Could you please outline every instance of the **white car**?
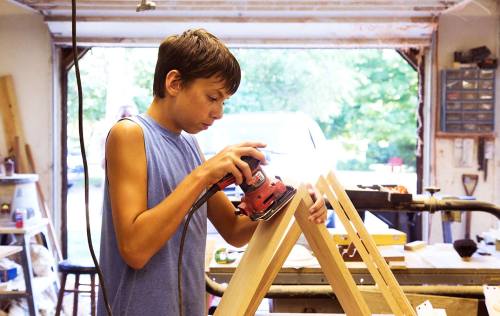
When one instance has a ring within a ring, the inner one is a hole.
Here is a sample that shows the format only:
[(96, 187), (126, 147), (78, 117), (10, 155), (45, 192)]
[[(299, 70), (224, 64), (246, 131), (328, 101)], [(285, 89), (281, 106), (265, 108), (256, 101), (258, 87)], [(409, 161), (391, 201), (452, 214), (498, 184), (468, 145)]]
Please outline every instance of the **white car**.
[[(261, 150), (265, 153), (268, 164), (262, 167), (269, 177), (278, 176), (288, 185), (296, 186), (303, 182), (315, 183), (319, 175), (335, 167), (335, 158), (333, 153), (329, 152), (325, 136), (316, 122), (306, 114), (299, 112), (249, 112), (251, 113), (226, 114), (209, 129), (198, 134), (197, 137), (204, 155), (208, 159), (227, 146), (245, 141), (258, 141), (266, 143), (267, 147)], [(238, 199), (242, 196), (240, 189), (232, 186), (224, 190), (230, 198)]]

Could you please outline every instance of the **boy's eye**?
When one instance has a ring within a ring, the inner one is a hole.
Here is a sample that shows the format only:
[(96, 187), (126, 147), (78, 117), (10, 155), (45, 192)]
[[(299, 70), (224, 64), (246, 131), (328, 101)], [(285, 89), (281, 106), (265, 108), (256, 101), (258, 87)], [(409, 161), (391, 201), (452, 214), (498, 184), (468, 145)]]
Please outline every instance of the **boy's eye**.
[(213, 102), (217, 101), (217, 97), (209, 96), (208, 95), (209, 100)]

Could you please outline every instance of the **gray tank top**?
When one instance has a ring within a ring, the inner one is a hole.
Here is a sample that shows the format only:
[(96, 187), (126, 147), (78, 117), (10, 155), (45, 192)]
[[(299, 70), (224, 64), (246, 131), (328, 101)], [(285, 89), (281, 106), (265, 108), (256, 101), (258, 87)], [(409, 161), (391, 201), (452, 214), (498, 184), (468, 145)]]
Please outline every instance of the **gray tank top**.
[[(100, 261), (111, 306), (114, 315), (138, 315), (142, 316), (157, 315), (178, 315), (177, 265), (180, 239), (184, 221), (172, 237), (150, 260), (141, 270), (134, 270), (124, 262), (119, 252), (112, 219), (111, 208), (106, 177), (104, 196), (101, 240)], [(129, 119), (137, 123), (143, 129), (147, 167), (148, 199), (147, 204), (149, 210), (168, 196), (187, 175), (202, 162), (195, 137), (186, 133), (176, 134), (162, 127), (145, 113)], [(184, 315), (189, 316), (205, 315), (205, 294), (204, 265), (207, 222), (206, 203), (194, 215), (190, 222), (184, 247), (183, 258), (182, 286)], [(99, 298), (97, 315), (102, 316), (107, 315), (101, 292)]]

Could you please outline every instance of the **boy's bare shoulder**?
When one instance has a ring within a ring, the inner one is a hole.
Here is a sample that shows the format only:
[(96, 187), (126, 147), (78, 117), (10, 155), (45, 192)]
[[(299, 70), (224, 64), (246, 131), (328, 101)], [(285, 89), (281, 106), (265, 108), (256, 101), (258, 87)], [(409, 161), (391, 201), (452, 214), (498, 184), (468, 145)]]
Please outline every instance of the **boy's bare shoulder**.
[(116, 123), (111, 129), (108, 137), (108, 141), (124, 142), (130, 143), (136, 141), (142, 141), (143, 137), (143, 133), (141, 127), (137, 123), (130, 120), (125, 119)]

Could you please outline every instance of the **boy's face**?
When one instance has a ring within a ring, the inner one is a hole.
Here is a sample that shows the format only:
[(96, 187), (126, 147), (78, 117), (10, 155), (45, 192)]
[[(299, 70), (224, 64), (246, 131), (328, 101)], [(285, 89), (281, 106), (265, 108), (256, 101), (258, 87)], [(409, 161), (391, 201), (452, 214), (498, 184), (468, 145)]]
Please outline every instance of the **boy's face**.
[(213, 77), (196, 79), (188, 84), (184, 84), (175, 98), (174, 118), (174, 122), (179, 129), (194, 134), (207, 129), (213, 124), (215, 120), (222, 118), (224, 101), (230, 97), (226, 92), (223, 81), (218, 77)]

